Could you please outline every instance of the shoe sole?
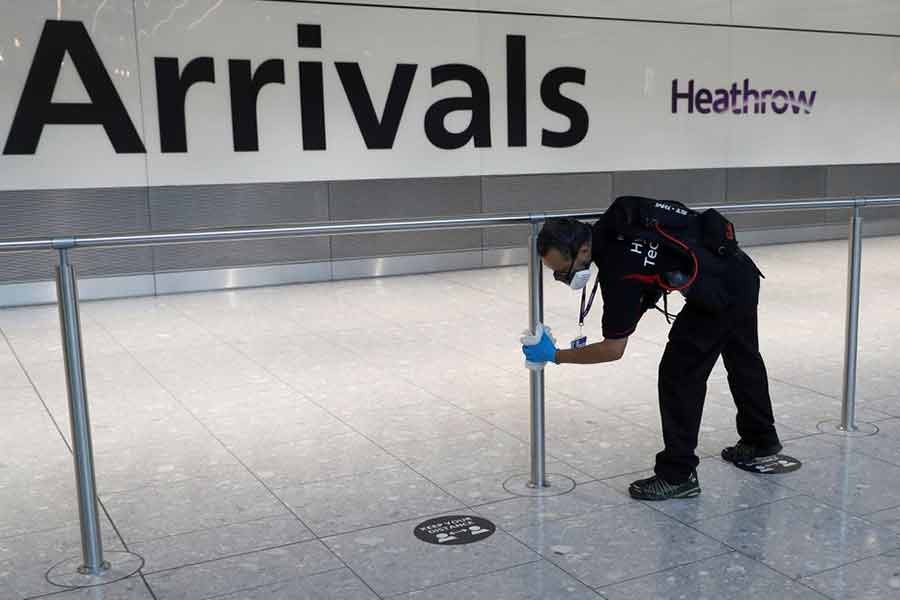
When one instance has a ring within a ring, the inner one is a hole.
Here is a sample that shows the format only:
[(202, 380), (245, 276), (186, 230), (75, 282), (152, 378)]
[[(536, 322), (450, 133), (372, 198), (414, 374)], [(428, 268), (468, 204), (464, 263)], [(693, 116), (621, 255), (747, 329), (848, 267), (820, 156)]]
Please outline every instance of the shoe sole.
[(696, 497), (701, 494), (701, 488), (696, 488), (667, 497), (645, 496), (636, 494), (630, 490), (628, 491), (632, 498), (640, 500), (651, 501), (662, 501), (672, 499), (684, 499)]
[[(754, 456), (749, 460), (752, 461), (767, 458), (778, 455), (782, 451), (783, 447), (775, 451), (770, 454)], [(737, 463), (738, 461), (733, 458), (726, 458), (725, 453), (728, 448), (723, 449), (720, 455), (723, 460), (730, 463)]]

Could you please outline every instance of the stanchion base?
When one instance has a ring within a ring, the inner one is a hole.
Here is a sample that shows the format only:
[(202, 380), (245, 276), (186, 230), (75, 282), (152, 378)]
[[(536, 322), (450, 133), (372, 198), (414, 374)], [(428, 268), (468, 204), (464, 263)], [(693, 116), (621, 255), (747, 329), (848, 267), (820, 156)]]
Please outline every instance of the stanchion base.
[(503, 483), (503, 488), (508, 492), (517, 496), (532, 497), (542, 497), (563, 495), (572, 491), (576, 486), (575, 481), (568, 477), (563, 475), (553, 474), (546, 474), (546, 483), (550, 485), (541, 487), (532, 485), (530, 475), (524, 474), (511, 477)]
[(144, 559), (140, 556), (130, 552), (115, 551), (104, 553), (107, 559), (106, 568), (98, 574), (92, 574), (84, 573), (82, 556), (65, 560), (52, 567), (46, 574), (46, 580), (53, 585), (66, 588), (87, 588), (107, 585), (130, 577), (139, 571), (144, 565)]
[(862, 437), (874, 435), (879, 432), (879, 428), (875, 425), (871, 423), (857, 422), (855, 430), (844, 429), (839, 421), (825, 421), (818, 424), (817, 429), (825, 434), (842, 436), (847, 437)]

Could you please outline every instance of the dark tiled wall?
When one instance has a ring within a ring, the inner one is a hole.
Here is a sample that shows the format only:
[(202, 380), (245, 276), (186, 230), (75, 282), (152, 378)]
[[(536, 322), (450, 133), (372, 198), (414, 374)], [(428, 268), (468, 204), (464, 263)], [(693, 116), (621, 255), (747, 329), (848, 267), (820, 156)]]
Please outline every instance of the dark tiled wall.
[[(334, 182), (330, 184), (330, 218), (337, 221), (358, 220), (404, 219), (476, 214), (482, 212), (482, 196), (479, 177), (427, 179), (351, 181)], [(482, 232), (475, 230), (454, 230), (456, 231), (415, 232), (367, 235), (336, 236), (332, 240), (332, 257), (336, 259), (357, 258), (389, 255), (479, 249), (482, 245)]]
[[(607, 173), (589, 174), (555, 175), (497, 176), (482, 178), (481, 187), (484, 213), (521, 213), (576, 209), (587, 210), (608, 207), (612, 194), (612, 175)], [(525, 245), (530, 231), (527, 227), (515, 227), (492, 228), (484, 230), (484, 247), (489, 248)]]
[(723, 170), (681, 170), (677, 171), (656, 171), (618, 172), (613, 175), (613, 197), (629, 194), (670, 199), (689, 204), (706, 204), (720, 202), (726, 198), (727, 182), (727, 172)]
[[(150, 230), (150, 212), (148, 208), (148, 192), (146, 188), (115, 188), (105, 189), (13, 191), (0, 192), (0, 239), (7, 239), (75, 235), (146, 232)], [(152, 252), (147, 248), (78, 250), (75, 257), (79, 275), (94, 276), (107, 274), (144, 273), (152, 272)], [(52, 279), (57, 258), (52, 252), (0, 254), (0, 282)]]
[[(828, 168), (827, 186), (831, 194), (838, 196), (865, 195), (887, 195), (900, 194), (900, 165), (892, 164), (885, 165), (837, 166)], [(866, 218), (887, 218), (900, 219), (900, 207), (888, 207), (876, 209), (866, 209)], [(832, 211), (828, 218), (842, 222), (846, 221), (845, 215)]]
[[(827, 167), (778, 167), (774, 168), (752, 168), (728, 171), (726, 191), (726, 203), (750, 203), (773, 199), (786, 200), (822, 197), (830, 195), (826, 189)], [(826, 211), (795, 211), (783, 213), (764, 213), (735, 215), (734, 221), (737, 228), (757, 228), (790, 227), (814, 225), (824, 225), (826, 221)]]
[[(150, 220), (153, 231), (164, 231), (234, 227), (261, 224), (288, 224), (329, 220), (329, 187), (327, 183), (273, 183), (212, 186), (188, 186), (151, 188), (149, 200)], [(187, 270), (307, 261), (329, 260), (331, 256), (328, 238), (307, 238), (301, 239), (262, 240), (157, 247), (153, 248), (154, 266), (157, 271)]]
[[(673, 199), (691, 204), (741, 203), (778, 199), (900, 194), (900, 164), (881, 165), (791, 167), (502, 176), (388, 180), (72, 190), (0, 191), (0, 239), (77, 234), (124, 233), (270, 224), (466, 215), (471, 214), (605, 208), (616, 195), (634, 194)], [(521, 246), (527, 238), (527, 228), (513, 227), (470, 231), (425, 232), (292, 240), (264, 240), (154, 248), (78, 250), (76, 258), (80, 276), (94, 276), (316, 261)], [(846, 211), (807, 211), (734, 216), (738, 226), (744, 230), (817, 226), (846, 222)], [(50, 253), (0, 254), (0, 283), (51, 279), (56, 258)], [(900, 207), (865, 211), (867, 219), (900, 219)]]

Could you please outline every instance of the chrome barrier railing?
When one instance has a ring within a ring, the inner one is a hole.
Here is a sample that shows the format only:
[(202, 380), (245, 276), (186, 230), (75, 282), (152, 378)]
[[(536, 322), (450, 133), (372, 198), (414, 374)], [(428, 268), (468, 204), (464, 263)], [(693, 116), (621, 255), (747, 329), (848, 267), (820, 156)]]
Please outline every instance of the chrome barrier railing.
[[(290, 237), (304, 237), (530, 225), (529, 280), (529, 328), (533, 333), (543, 320), (543, 292), (542, 263), (536, 247), (536, 239), (542, 223), (548, 218), (564, 216), (588, 220), (600, 217), (602, 212), (560, 212), (505, 216), (481, 216), (401, 221), (383, 221), (244, 228), (202, 231), (108, 236), (87, 236), (5, 241), (0, 243), (0, 252), (21, 252), (41, 250), (56, 250), (59, 256), (56, 279), (66, 374), (82, 546), (82, 564), (78, 572), (90, 578), (100, 579), (111, 567), (104, 557), (101, 535), (80, 324), (76, 274), (70, 259), (70, 250), (78, 248), (148, 246)], [(734, 205), (700, 205), (692, 207), (698, 210), (713, 208), (725, 213), (747, 213), (804, 210), (847, 209), (852, 211), (850, 220), (845, 345), (841, 420), (836, 430), (847, 433), (858, 431), (855, 415), (855, 403), (862, 233), (862, 207), (900, 206), (900, 197), (864, 197), (863, 198), (760, 202)], [(545, 465), (544, 370), (531, 370), (530, 374), (531, 440), (529, 487), (538, 490), (549, 487)], [(97, 585), (96, 581), (84, 585)]]

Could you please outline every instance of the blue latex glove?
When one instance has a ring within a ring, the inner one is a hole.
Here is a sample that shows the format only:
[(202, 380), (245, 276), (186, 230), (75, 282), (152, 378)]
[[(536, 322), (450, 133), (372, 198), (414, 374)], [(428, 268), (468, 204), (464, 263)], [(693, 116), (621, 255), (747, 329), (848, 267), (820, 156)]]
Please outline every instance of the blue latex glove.
[(556, 357), (557, 347), (545, 331), (540, 341), (536, 345), (522, 347), (524, 353), (527, 361), (537, 363), (556, 362)]

